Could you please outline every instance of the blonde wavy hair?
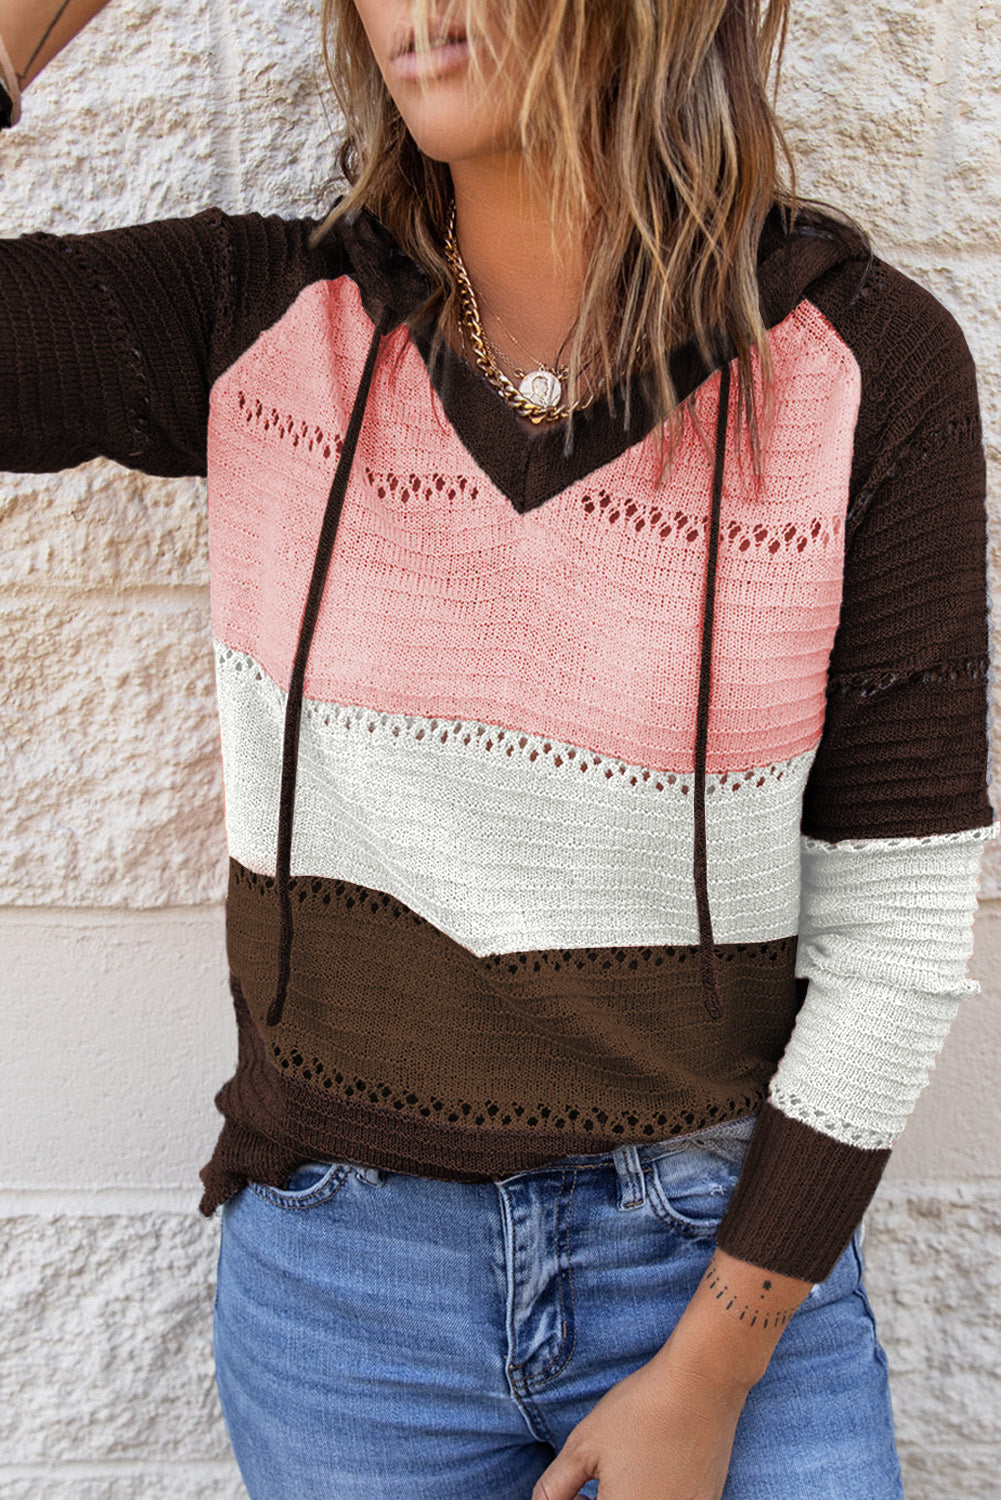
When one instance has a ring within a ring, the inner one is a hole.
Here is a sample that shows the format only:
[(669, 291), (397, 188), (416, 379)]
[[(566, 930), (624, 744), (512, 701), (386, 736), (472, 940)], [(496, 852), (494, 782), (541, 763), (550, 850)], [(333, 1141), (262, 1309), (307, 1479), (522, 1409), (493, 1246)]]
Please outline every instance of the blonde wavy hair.
[[(755, 473), (761, 474), (761, 435), (772, 410), (773, 367), (759, 305), (756, 252), (765, 217), (774, 202), (791, 218), (806, 200), (797, 200), (794, 164), (774, 110), (791, 0), (472, 0), (433, 5), (437, 20), (484, 41), (471, 49), (472, 87), (483, 88), (487, 61), (502, 69), (506, 55), (527, 59), (516, 125), (529, 180), (552, 204), (554, 255), (569, 226), (592, 246), (567, 358), (571, 401), (586, 363), (598, 363), (611, 407), (611, 386), (624, 377), (640, 379), (660, 425), (662, 476), (669, 466), (684, 417), (668, 367), (671, 349), (691, 339), (710, 369), (736, 349), (740, 415), (749, 432)], [(460, 325), (459, 290), (443, 249), (452, 195), (451, 169), (418, 150), (377, 67), (353, 0), (323, 0), (323, 57), (345, 123), (336, 163), (349, 189), (313, 235), (316, 243), (345, 215), (364, 205), (429, 276), (432, 294), (412, 319), (434, 319), (433, 363), (450, 328), (454, 338)], [(413, 0), (418, 44), (427, 46), (433, 0)], [(754, 393), (754, 358), (758, 358), (764, 405), (759, 414)], [(623, 421), (629, 423), (629, 381)], [(774, 67), (772, 102), (766, 87)]]

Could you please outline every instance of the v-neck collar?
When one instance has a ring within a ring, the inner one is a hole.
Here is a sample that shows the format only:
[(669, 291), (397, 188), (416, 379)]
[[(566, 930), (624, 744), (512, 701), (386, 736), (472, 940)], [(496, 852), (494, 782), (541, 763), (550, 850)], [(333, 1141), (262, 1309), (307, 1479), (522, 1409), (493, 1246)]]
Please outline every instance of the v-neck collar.
[[(425, 272), (402, 250), (389, 230), (368, 209), (340, 222), (365, 309), (374, 320), (391, 305), (390, 327), (409, 321), (409, 333), (428, 370), (429, 378), (448, 418), (467, 451), (519, 514), (526, 514), (569, 486), (608, 464), (644, 438), (654, 427), (653, 407), (641, 375), (632, 380), (629, 428), (624, 426), (626, 379), (618, 381), (608, 392), (567, 420), (530, 430), (480, 372), (444, 342), (432, 367), (430, 358), (433, 328), (412, 318), (429, 293), (430, 284)], [(777, 326), (799, 302), (806, 285), (844, 255), (833, 236), (806, 225), (786, 236), (777, 204), (768, 214), (758, 247), (760, 305), (766, 328)], [(722, 342), (717, 362), (706, 362), (691, 339), (676, 347), (670, 357), (671, 373), (680, 404), (737, 352), (729, 339)]]
[[(479, 371), (445, 343), (433, 368), (430, 361), (432, 330), (429, 325), (412, 325), (410, 334), (424, 361), (434, 390), (465, 448), (520, 514), (530, 511), (581, 478), (607, 464), (645, 436), (653, 426), (652, 414), (639, 382), (633, 382), (629, 430), (624, 428), (625, 381), (613, 386), (614, 419), (606, 395), (562, 422), (548, 424), (532, 431), (520, 421), (515, 411)], [(564, 453), (569, 438), (570, 453)]]

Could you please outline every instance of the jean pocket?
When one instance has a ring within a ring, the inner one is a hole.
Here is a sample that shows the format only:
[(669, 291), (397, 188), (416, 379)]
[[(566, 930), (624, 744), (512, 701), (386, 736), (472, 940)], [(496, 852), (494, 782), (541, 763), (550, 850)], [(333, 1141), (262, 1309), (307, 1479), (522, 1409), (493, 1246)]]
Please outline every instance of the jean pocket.
[(303, 1164), (293, 1172), (285, 1188), (279, 1188), (256, 1181), (249, 1181), (247, 1185), (254, 1194), (275, 1206), (288, 1209), (304, 1209), (324, 1203), (342, 1189), (355, 1169), (351, 1163), (339, 1162), (315, 1162)]
[(647, 1198), (652, 1213), (676, 1233), (691, 1239), (711, 1239), (715, 1237), (742, 1169), (742, 1157), (733, 1151), (727, 1157), (695, 1145), (669, 1150), (647, 1162)]

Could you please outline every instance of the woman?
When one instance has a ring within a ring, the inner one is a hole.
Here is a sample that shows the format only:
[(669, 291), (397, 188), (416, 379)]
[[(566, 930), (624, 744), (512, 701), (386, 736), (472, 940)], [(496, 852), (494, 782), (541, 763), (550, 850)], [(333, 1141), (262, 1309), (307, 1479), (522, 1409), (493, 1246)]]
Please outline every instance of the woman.
[[(223, 1222), (215, 1315), (216, 1373), (227, 1427), (251, 1496), (526, 1499), (709, 1500), (900, 1497), (886, 1365), (862, 1282), (861, 1218), (965, 992), (979, 848), (993, 830), (986, 788), (985, 479), (975, 372), (961, 330), (934, 297), (873, 255), (863, 231), (833, 212), (798, 204), (764, 86), (784, 32), (784, 0), (638, 0), (618, 6), (476, 0), (434, 13), (417, 0), (326, 0), (327, 63), (347, 125), (340, 166), (350, 188), (323, 223), (206, 211), (196, 217), (82, 236), (32, 236), (0, 243), (0, 468), (55, 471), (101, 454), (153, 474), (208, 474), (212, 596), (230, 860), (227, 941), (240, 1050), (200, 1208)], [(65, 8), (55, 29), (28, 0), (1, 0), (12, 121), (20, 87), (89, 7)]]

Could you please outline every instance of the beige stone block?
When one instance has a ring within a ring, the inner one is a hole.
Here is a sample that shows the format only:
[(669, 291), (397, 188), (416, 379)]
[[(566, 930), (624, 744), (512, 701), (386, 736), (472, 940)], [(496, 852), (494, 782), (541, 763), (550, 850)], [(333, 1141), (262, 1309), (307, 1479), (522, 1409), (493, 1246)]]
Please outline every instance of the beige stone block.
[(207, 521), (204, 480), (180, 480), (146, 476), (100, 459), (56, 475), (0, 475), (0, 522), (4, 544), (0, 556), (0, 586), (29, 584), (47, 588), (119, 589), (125, 586), (208, 586)]
[(194, 1212), (204, 1190), (197, 1173), (210, 1157), (223, 1122), (213, 1099), (236, 1065), (236, 1027), (228, 984), (223, 909), (218, 907), (145, 912), (0, 909), (0, 1010), (5, 1018), (5, 1044), (0, 1056), (0, 1089), (5, 1127), (0, 1132), (0, 1214), (40, 1193), (62, 1194), (68, 1211), (103, 1213), (108, 1207), (139, 1209), (165, 1195)]
[(321, 53), (320, 5), (290, 6), (283, 0), (232, 0), (220, 8), (217, 54), (227, 82), (228, 114), (234, 170), (228, 185), (231, 197), (245, 210), (321, 217), (344, 186), (337, 179), (333, 130), (339, 115), (324, 69)]
[(211, 1320), (219, 1225), (195, 1215), (147, 1213), (143, 1215), (62, 1215), (56, 1220), (32, 1214), (0, 1220), (0, 1323), (5, 1331), (0, 1356), (0, 1465), (150, 1461), (226, 1461), (231, 1455), (214, 1385)]
[(893, 0), (861, 7), (844, 0), (829, 6), (809, 0), (794, 9), (778, 108), (802, 174), (802, 190), (831, 199), (852, 212), (882, 241), (907, 240), (918, 247), (930, 241), (959, 252), (1001, 246), (1001, 163), (996, 148), (1001, 112), (996, 80), (1001, 72), (1001, 19), (996, 8), (975, 1)]
[(227, 1464), (164, 1464), (155, 1468), (149, 1465), (125, 1469), (119, 1464), (97, 1466), (96, 1471), (82, 1476), (78, 1465), (48, 1466), (25, 1475), (22, 1469), (0, 1469), (0, 1497), (4, 1500), (247, 1500), (247, 1493), (234, 1463)]
[(864, 1249), (865, 1281), (876, 1316), (878, 1332), (889, 1361), (894, 1416), (907, 1500), (996, 1500), (998, 1467), (1001, 1457), (997, 1416), (1001, 1401), (1001, 1183), (943, 1185), (933, 1191), (920, 1187), (879, 1190), (868, 1214)]
[(4, 235), (44, 229), (54, 233), (112, 227), (196, 210), (214, 200), (221, 185), (220, 159), (225, 153), (225, 118), (213, 107), (218, 94), (209, 0), (178, 6), (157, 6), (153, 0), (128, 0), (108, 7), (43, 72), (25, 93), (23, 120), (3, 146)]
[(58, 594), (20, 591), (0, 597), (0, 669), (6, 689), (0, 708), (0, 741), (4, 748), (4, 775), (0, 797), (0, 901), (16, 905), (46, 904), (139, 907), (198, 903), (220, 899), (224, 890), (225, 862), (220, 753), (207, 603), (204, 594), (170, 590), (163, 594)]

